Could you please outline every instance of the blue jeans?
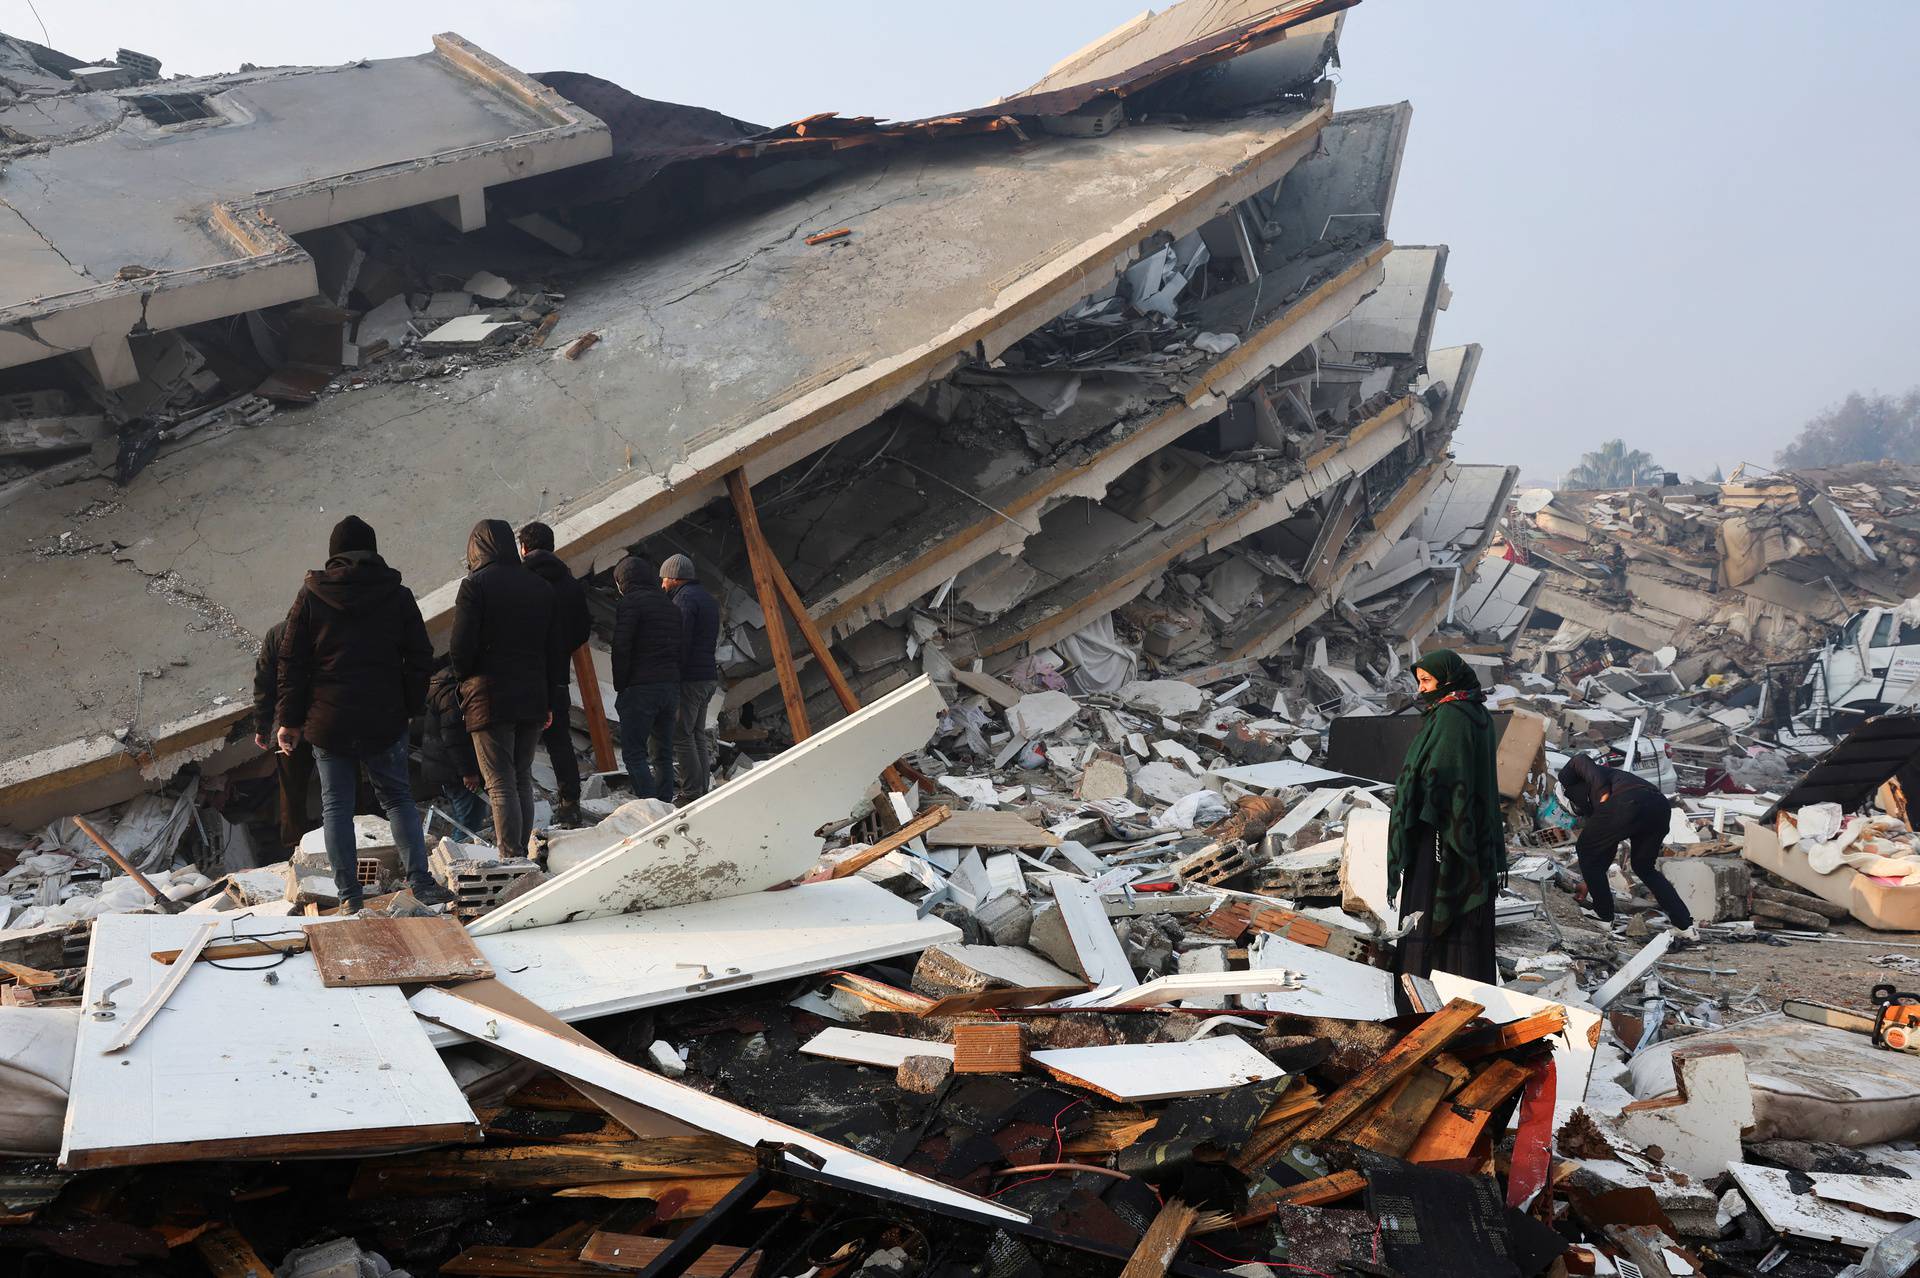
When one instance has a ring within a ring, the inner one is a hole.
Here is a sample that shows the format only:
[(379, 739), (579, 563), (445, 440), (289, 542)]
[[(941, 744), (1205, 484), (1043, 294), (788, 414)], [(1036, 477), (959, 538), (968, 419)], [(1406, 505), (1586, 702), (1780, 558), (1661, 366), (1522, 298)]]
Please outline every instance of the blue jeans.
[[(673, 759), (675, 721), (681, 703), (678, 683), (652, 683), (631, 686), (618, 692), (615, 706), (620, 721), (621, 751), (633, 793), (639, 798), (659, 798), (672, 802), (675, 789)], [(652, 770), (648, 764), (648, 747), (651, 746)]]
[(334, 753), (315, 745), (313, 752), (320, 781), (323, 836), (341, 902), (360, 902), (365, 893), (358, 879), (354, 816), (358, 769), (364, 767), (382, 807), (387, 811), (393, 836), (410, 883), (416, 888), (431, 884), (421, 818), (413, 796), (409, 771), (409, 739), (404, 731), (391, 747), (363, 756)]
[(488, 805), (482, 794), (470, 790), (463, 784), (457, 782), (445, 786), (441, 792), (439, 806), (452, 821), (466, 830), (470, 837), (461, 841), (472, 841), (481, 837), (489, 819)]

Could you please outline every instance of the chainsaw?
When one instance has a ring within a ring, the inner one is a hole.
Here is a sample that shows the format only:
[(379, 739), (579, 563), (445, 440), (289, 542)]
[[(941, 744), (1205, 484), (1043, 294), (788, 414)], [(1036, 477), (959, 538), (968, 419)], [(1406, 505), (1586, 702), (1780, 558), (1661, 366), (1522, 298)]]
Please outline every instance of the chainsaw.
[(1892, 984), (1877, 984), (1869, 994), (1875, 1010), (1871, 1013), (1804, 1000), (1789, 999), (1783, 1002), (1781, 1010), (1787, 1016), (1869, 1036), (1874, 1046), (1885, 1049), (1920, 1054), (1920, 995), (1898, 992)]

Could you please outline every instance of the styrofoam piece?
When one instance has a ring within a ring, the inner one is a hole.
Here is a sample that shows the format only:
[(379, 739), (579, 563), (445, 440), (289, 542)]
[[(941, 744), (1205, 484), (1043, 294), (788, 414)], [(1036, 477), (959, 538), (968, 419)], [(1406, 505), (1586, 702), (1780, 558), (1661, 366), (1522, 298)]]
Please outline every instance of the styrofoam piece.
[(954, 1059), (954, 1047), (949, 1044), (890, 1035), (832, 1027), (820, 1032), (801, 1047), (803, 1053), (855, 1063), (896, 1069), (910, 1056), (934, 1056), (949, 1060)]
[(1087, 883), (1064, 876), (1053, 878), (1054, 896), (1071, 939), (1090, 983), (1099, 986), (1131, 987), (1139, 983), (1097, 892)]
[(1265, 932), (1257, 938), (1248, 958), (1252, 968), (1266, 972), (1277, 970), (1298, 975), (1298, 987), (1250, 996), (1244, 1004), (1255, 1009), (1350, 1020), (1383, 1020), (1395, 1015), (1393, 980), (1388, 972)]
[[(91, 1009), (112, 985), (131, 980), (112, 994), (116, 1019), (81, 1018), (61, 1151), (61, 1166), (81, 1168), (323, 1149), (346, 1152), (478, 1138), (478, 1121), (397, 987), (326, 988), (310, 954), (293, 954), (272, 966), (273, 983), (261, 972), (196, 963), (152, 1021), (127, 1049), (107, 1056), (100, 1049), (126, 1025), (126, 1018), (175, 968), (152, 959), (153, 952), (182, 948), (208, 921), (204, 916), (125, 914), (100, 916), (94, 925), (82, 1006)], [(220, 916), (214, 944), (236, 937), (289, 933), (298, 925), (286, 919)]]
[(930, 679), (922, 676), (610, 848), (473, 922), (468, 930), (481, 936), (758, 892), (798, 878), (817, 861), (823, 843), (814, 831), (851, 813), (874, 778), (897, 758), (927, 744), (945, 704)]
[(1839, 1242), (1852, 1247), (1867, 1248), (1898, 1226), (1899, 1222), (1870, 1215), (1814, 1194), (1800, 1194), (1792, 1187), (1789, 1171), (1739, 1162), (1727, 1167), (1740, 1190), (1774, 1231), (1812, 1240)]
[(1376, 919), (1386, 932), (1391, 933), (1399, 928), (1400, 913), (1386, 890), (1390, 815), (1382, 810), (1355, 810), (1348, 815), (1343, 845), (1343, 866), (1341, 880), (1345, 906), (1350, 911), (1358, 908)]
[(1277, 970), (1181, 973), (1160, 977), (1103, 1000), (1098, 1006), (1120, 1008), (1147, 1007), (1181, 1000), (1230, 996), (1248, 997), (1284, 992), (1301, 982), (1295, 974), (1282, 969)]
[(744, 988), (907, 954), (960, 938), (960, 930), (935, 917), (918, 918), (914, 906), (866, 879), (852, 876), (788, 889), (477, 937), (476, 944), (503, 984), (568, 1022), (684, 1000), (714, 990)]
[(1284, 1071), (1242, 1039), (1228, 1035), (1178, 1043), (1127, 1044), (1037, 1051), (1030, 1059), (1049, 1070), (1110, 1097), (1126, 1101), (1144, 1101), (1206, 1094), (1283, 1076)]
[(595, 1048), (566, 1040), (529, 1023), (461, 998), (457, 992), (427, 987), (409, 1000), (416, 1014), (463, 1035), (652, 1108), (750, 1148), (767, 1141), (796, 1146), (822, 1158), (825, 1173), (908, 1196), (1018, 1222), (1029, 1219), (1024, 1213), (936, 1182), (643, 1069)]
[(1500, 1025), (1561, 1007), (1566, 1012), (1566, 1029), (1551, 1039), (1551, 1050), (1556, 1073), (1554, 1131), (1558, 1130), (1585, 1101), (1594, 1066), (1601, 1016), (1592, 1009), (1554, 1003), (1536, 996), (1468, 979), (1437, 969), (1428, 976), (1438, 996), (1444, 1000), (1463, 998), (1483, 1006), (1485, 1018)]
[(1589, 1000), (1595, 1008), (1603, 1011), (1629, 987), (1644, 976), (1667, 952), (1673, 941), (1672, 932), (1662, 932), (1651, 940), (1595, 991)]

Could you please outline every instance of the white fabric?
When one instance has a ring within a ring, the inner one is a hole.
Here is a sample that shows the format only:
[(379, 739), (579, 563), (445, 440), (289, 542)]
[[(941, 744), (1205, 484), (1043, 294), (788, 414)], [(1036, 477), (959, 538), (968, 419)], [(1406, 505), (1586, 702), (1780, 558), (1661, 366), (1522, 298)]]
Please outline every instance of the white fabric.
[(1108, 613), (1071, 635), (1060, 640), (1056, 646), (1076, 666), (1075, 679), (1084, 692), (1113, 692), (1135, 678), (1139, 656), (1131, 647), (1121, 644), (1116, 637), (1112, 614)]
[(0, 1153), (35, 1155), (59, 1151), (81, 1012), (76, 1008), (0, 1007)]

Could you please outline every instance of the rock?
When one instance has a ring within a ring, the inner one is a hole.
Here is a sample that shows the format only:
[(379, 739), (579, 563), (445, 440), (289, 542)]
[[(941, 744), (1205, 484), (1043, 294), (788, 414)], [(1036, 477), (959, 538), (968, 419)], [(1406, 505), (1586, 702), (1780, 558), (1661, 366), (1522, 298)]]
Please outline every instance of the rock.
[(1200, 710), (1206, 700), (1204, 692), (1193, 685), (1177, 680), (1150, 680), (1133, 682), (1122, 686), (1116, 694), (1124, 705), (1166, 717), (1174, 718)]
[(1058, 730), (1074, 720), (1079, 711), (1079, 704), (1064, 692), (1046, 691), (1027, 695), (1006, 712), (1007, 724), (1016, 737), (1028, 739), (1043, 737)]
[(1047, 902), (1033, 912), (1026, 944), (1030, 949), (1042, 955), (1079, 979), (1085, 979), (1085, 971), (1062, 914), (1055, 903)]
[(952, 1077), (954, 1070), (953, 1061), (945, 1057), (924, 1055), (908, 1055), (897, 1068), (896, 1082), (901, 1089), (912, 1094), (929, 1095), (936, 1091)]
[(1002, 893), (982, 904), (974, 911), (974, 916), (980, 927), (996, 946), (1022, 946), (1027, 944), (1033, 920), (1032, 910), (1027, 898), (1018, 893)]
[(1129, 783), (1124, 763), (1118, 755), (1105, 751), (1100, 751), (1094, 755), (1080, 775), (1075, 788), (1075, 797), (1085, 802), (1094, 802), (1111, 799), (1126, 798), (1129, 792)]

